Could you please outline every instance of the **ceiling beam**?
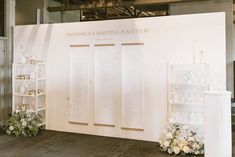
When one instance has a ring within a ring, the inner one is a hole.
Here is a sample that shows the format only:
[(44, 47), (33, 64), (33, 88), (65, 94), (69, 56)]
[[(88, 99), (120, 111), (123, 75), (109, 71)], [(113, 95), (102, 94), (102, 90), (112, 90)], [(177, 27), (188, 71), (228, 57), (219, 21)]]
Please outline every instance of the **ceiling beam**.
[(117, 7), (122, 7), (133, 6), (150, 5), (164, 4), (173, 3), (189, 2), (202, 1), (214, 1), (212, 0), (135, 0), (131, 1), (122, 1), (116, 2), (118, 1), (112, 2), (108, 2), (102, 1), (89, 4), (73, 5), (63, 5), (59, 7), (48, 7), (48, 11), (50, 12), (67, 11), (75, 10), (92, 9), (100, 8)]
[(130, 15), (130, 16), (134, 17), (135, 16), (133, 12), (127, 7), (125, 7), (125, 8)]

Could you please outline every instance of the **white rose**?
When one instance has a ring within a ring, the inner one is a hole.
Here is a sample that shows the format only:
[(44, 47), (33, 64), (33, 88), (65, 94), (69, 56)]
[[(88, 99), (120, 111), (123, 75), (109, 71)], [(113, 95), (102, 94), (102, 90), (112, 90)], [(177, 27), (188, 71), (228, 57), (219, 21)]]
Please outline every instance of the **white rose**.
[(170, 143), (169, 141), (165, 141), (164, 144), (165, 147), (169, 147)]
[(189, 136), (188, 141), (193, 141), (196, 140), (192, 137), (190, 137)]
[(189, 147), (188, 146), (184, 146), (183, 149), (184, 153), (187, 153), (185, 154), (189, 153)]
[(182, 129), (186, 130), (190, 127), (186, 125), (182, 127), (184, 128)]
[(195, 149), (200, 149), (201, 146), (199, 144), (195, 143), (191, 146)]
[(179, 135), (180, 133), (179, 129), (177, 132), (176, 130), (176, 134)]
[(10, 135), (12, 133), (8, 130), (5, 132)]
[(172, 133), (167, 133), (166, 138), (168, 139), (172, 139), (173, 135), (172, 137)]
[(21, 119), (21, 122), (25, 121), (25, 119)]
[(194, 152), (197, 156), (199, 153), (198, 149), (197, 151)]
[(177, 141), (179, 140), (175, 139), (174, 138), (173, 143), (177, 144), (179, 142)]
[(13, 125), (12, 127), (11, 125), (9, 128), (10, 131), (13, 131), (14, 129)]
[(179, 141), (184, 141), (184, 138), (183, 137), (179, 137)]
[(23, 121), (22, 124), (23, 127), (27, 126), (27, 122), (25, 121)]
[(172, 154), (172, 150), (170, 149), (168, 149), (168, 153), (171, 154)]
[(180, 152), (180, 151), (179, 147), (174, 147), (173, 150), (175, 154), (179, 154)]

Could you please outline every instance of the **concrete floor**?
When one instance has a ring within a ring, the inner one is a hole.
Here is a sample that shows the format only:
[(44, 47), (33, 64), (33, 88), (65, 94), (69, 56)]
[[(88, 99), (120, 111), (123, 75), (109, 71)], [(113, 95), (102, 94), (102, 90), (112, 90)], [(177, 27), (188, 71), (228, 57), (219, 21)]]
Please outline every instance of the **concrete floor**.
[[(104, 137), (78, 134), (57, 132), (51, 131), (43, 131), (39, 136), (31, 138), (17, 138), (10, 136), (0, 134), (0, 157), (172, 157), (160, 151), (156, 143), (150, 142), (131, 140), (115, 138)], [(235, 144), (235, 138), (233, 138), (233, 144)], [(233, 152), (233, 157), (235, 157), (235, 152)], [(233, 145), (233, 150), (235, 149), (235, 145)]]

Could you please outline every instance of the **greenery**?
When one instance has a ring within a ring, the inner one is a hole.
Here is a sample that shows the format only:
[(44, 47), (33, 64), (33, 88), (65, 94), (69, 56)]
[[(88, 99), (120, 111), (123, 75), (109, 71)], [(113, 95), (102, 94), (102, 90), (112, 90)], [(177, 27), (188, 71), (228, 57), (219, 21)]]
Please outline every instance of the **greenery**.
[(179, 125), (175, 124), (171, 124), (173, 125), (169, 125), (166, 130), (160, 138), (159, 141), (161, 149), (164, 152), (166, 152), (170, 154), (181, 155), (191, 154), (192, 155), (197, 155), (204, 154), (204, 145), (203, 140), (197, 137), (195, 131), (189, 130), (188, 126), (184, 126), (182, 129)]
[(36, 136), (39, 132), (40, 130), (39, 125), (41, 122), (41, 117), (38, 115), (34, 113), (29, 113), (25, 111), (27, 110), (21, 109), (20, 110), (14, 113), (13, 114), (8, 120), (4, 121), (1, 125), (1, 129), (7, 133), (9, 135), (14, 135), (17, 137), (24, 136), (22, 137), (27, 137)]

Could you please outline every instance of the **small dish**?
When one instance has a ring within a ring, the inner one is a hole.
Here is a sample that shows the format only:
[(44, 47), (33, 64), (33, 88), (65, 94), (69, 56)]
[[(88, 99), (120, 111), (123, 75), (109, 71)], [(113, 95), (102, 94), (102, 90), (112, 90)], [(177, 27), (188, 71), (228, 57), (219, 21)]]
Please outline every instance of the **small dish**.
[(23, 94), (24, 94), (26, 90), (24, 86), (21, 86), (20, 89), (20, 93)]

